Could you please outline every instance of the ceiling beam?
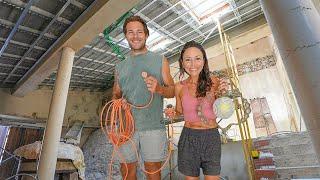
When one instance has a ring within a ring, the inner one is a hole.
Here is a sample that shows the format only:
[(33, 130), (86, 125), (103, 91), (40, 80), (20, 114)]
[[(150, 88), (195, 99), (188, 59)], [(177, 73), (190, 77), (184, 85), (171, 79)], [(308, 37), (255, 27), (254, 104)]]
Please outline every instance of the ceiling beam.
[(3, 84), (7, 82), (5, 81), (8, 81), (12, 73), (13, 75), (14, 73), (19, 66), (21, 64), (22, 64), (25, 59), (33, 49), (36, 44), (40, 41), (43, 35), (47, 33), (47, 32), (51, 26), (56, 20), (65, 10), (69, 5), (71, 0), (68, 0), (59, 11), (46, 27), (36, 39), (37, 40), (34, 40), (30, 47), (29, 47), (22, 57), (11, 71), (4, 81), (2, 82)]
[(0, 58), (2, 54), (5, 50), (9, 44), (9, 43), (15, 34), (18, 29), (18, 28), (25, 18), (30, 8), (34, 2), (34, 0), (30, 0), (25, 7), (25, 8), (20, 15), (17, 21), (11, 31), (9, 35), (6, 39), (5, 43), (2, 46), (0, 50)]
[[(86, 61), (90, 61), (90, 62), (102, 64), (114, 67), (116, 65), (114, 63), (110, 63), (103, 61), (97, 60), (90, 58), (85, 57), (81, 57), (77, 55), (75, 55), (75, 58), (78, 59)], [(103, 60), (106, 58), (101, 59)]]
[[(3, 53), (3, 56), (1, 57), (6, 57), (13, 58), (17, 60), (21, 59), (22, 56), (18, 55), (16, 55), (8, 53)], [(36, 61), (36, 59), (34, 58), (28, 57), (25, 59), (32, 61)]]
[(83, 4), (82, 3), (77, 1), (78, 0), (71, 0), (71, 4), (77, 7), (82, 10), (86, 9), (87, 7)]
[(237, 20), (239, 24), (242, 20), (240, 16), (239, 10), (238, 10), (236, 2), (233, 0), (228, 0), (228, 1), (232, 8), (233, 14), (234, 12), (235, 17), (237, 17)]
[[(33, 34), (40, 35), (41, 33), (41, 31), (28, 27), (21, 25), (18, 27), (18, 31), (21, 30), (19, 31), (23, 31)], [(7, 20), (3, 19), (0, 18), (0, 24), (1, 24), (9, 28), (13, 28), (15, 25), (16, 24), (12, 22)], [(57, 36), (53, 35), (54, 34), (45, 33), (44, 36), (50, 39), (57, 39)]]
[(180, 39), (162, 27), (158, 24), (152, 21), (151, 20), (151, 19), (147, 17), (147, 16), (143, 14), (138, 12), (138, 11), (134, 9), (134, 12), (142, 18), (148, 22), (150, 21), (150, 24), (156, 28), (158, 29), (154, 29), (155, 31), (159, 30), (161, 31), (157, 31), (161, 34), (165, 34), (168, 37), (173, 39), (183, 44), (186, 43)]
[[(26, 49), (32, 46), (30, 45), (32, 44), (29, 44), (17, 41), (11, 40), (10, 41), (11, 44), (25, 47)], [(38, 46), (34, 46), (33, 48), (41, 51), (46, 51), (46, 49), (42, 47)], [(0, 41), (3, 42), (7, 41), (6, 40), (6, 39), (0, 37)]]
[(139, 0), (133, 0), (129, 1), (125, 0), (96, 0), (76, 21), (53, 45), (37, 62), (19, 81), (13, 89), (12, 94), (16, 96), (23, 96), (37, 88), (40, 83), (46, 78), (55, 70), (57, 69), (61, 54), (61, 49), (66, 46), (72, 48), (77, 52), (81, 48), (92, 41), (97, 35), (103, 31), (106, 26), (111, 24), (115, 21), (122, 15), (128, 11), (132, 8), (137, 4)]
[[(29, 12), (34, 13), (41, 16), (48, 18), (53, 18), (55, 15), (49, 12), (35, 6), (31, 6), (29, 10)], [(25, 8), (26, 4), (28, 4), (21, 0), (5, 0), (7, 1), (0, 0), (0, 2), (6, 3), (13, 6), (21, 8)], [(60, 17), (56, 20), (62, 23), (67, 25), (71, 25), (73, 23), (66, 18)], [(73, 0), (73, 5), (77, 6), (77, 7), (81, 5), (79, 3), (75, 3), (75, 0)]]
[[(1, 63), (1, 60), (0, 62), (0, 68), (2, 66), (3, 67), (7, 67), (11, 68), (15, 66), (11, 64), (5, 64)], [(28, 67), (20, 66), (19, 65), (19, 69), (23, 69), (28, 70), (29, 68)], [(10, 74), (8, 73), (3, 73), (6, 74)], [(20, 76), (20, 75), (19, 74), (19, 76)], [(21, 74), (21, 76), (22, 76), (22, 75)]]
[[(181, 18), (185, 23), (189, 25), (189, 27), (193, 29), (195, 32), (204, 37), (205, 37), (205, 36), (202, 31), (197, 28), (196, 28), (194, 23), (195, 23), (197, 24), (195, 25), (200, 25), (196, 23), (195, 20), (191, 18), (191, 19), (188, 18), (184, 16), (181, 16)], [(179, 11), (177, 8), (172, 5), (170, 1), (166, 0), (160, 0), (167, 5), (171, 6), (174, 13), (175, 12), (179, 17), (182, 13), (183, 15), (183, 11)], [(180, 3), (184, 3), (181, 1), (177, 2)], [(186, 8), (185, 10), (187, 10)]]

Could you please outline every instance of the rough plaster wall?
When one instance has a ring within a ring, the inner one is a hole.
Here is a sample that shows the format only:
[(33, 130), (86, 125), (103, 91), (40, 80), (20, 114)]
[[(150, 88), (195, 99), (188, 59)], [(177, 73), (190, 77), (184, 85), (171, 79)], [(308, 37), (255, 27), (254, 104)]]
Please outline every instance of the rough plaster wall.
[[(6, 114), (27, 117), (42, 119), (47, 119), (52, 95), (52, 90), (42, 89), (36, 90), (21, 98), (10, 95), (9, 91), (6, 89), (0, 89), (0, 114)], [(77, 120), (83, 121), (89, 126), (99, 126), (99, 115), (103, 100), (111, 97), (110, 92), (99, 92), (77, 91), (69, 91), (68, 96), (67, 103), (64, 120), (64, 126), (72, 125), (72, 121)]]
[[(231, 37), (230, 40), (231, 44), (234, 49), (243, 47), (247, 45), (252, 42), (258, 41), (258, 40), (263, 38), (271, 34), (271, 32), (270, 28), (267, 24), (263, 24), (265, 25), (262, 25), (253, 29), (252, 29), (249, 27), (246, 32), (242, 34), (234, 35), (234, 37)], [(219, 55), (221, 55), (223, 51), (223, 46), (222, 48), (221, 43), (219, 40), (219, 43), (214, 46), (210, 47), (206, 49), (207, 55), (209, 59), (216, 57)]]
[[(241, 64), (248, 61), (261, 57), (264, 57), (268, 55), (272, 55), (272, 47), (269, 45), (267, 37), (265, 37), (256, 41), (250, 42), (246, 45), (232, 50), (234, 51), (234, 56), (237, 64)], [(220, 54), (220, 55), (213, 58), (209, 59), (209, 66), (211, 70), (218, 70), (226, 68), (225, 58), (224, 54)]]
[[(64, 137), (72, 125), (74, 120), (84, 121), (86, 126), (99, 127), (99, 114), (101, 110), (102, 106), (104, 102), (111, 99), (111, 89), (104, 92), (73, 91), (69, 91), (67, 103), (64, 120), (64, 126), (61, 133), (61, 137)], [(46, 120), (48, 116), (51, 100), (52, 94), (52, 90), (44, 89), (36, 90), (30, 93), (26, 96), (22, 98), (10, 95), (10, 94), (8, 89), (0, 89), (0, 114), (6, 114), (19, 116), (36, 118)], [(88, 138), (97, 128), (83, 128), (80, 141), (80, 148), (84, 145)]]
[(287, 106), (285, 105), (284, 90), (283, 86), (281, 83), (277, 68), (274, 65), (273, 67), (259, 71), (246, 74), (240, 77), (240, 82), (243, 95), (245, 98), (250, 99), (257, 97), (266, 97), (270, 110), (272, 116), (277, 129), (277, 131), (290, 131), (290, 125)]

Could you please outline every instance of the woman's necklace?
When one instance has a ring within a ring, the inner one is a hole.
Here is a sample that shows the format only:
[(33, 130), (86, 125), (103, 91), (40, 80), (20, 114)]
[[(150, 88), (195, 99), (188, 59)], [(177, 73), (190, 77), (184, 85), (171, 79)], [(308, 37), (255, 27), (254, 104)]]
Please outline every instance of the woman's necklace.
[[(203, 105), (206, 98), (207, 97), (196, 97), (196, 94), (195, 92), (195, 96), (197, 100), (198, 103), (196, 108), (197, 114), (203, 124), (204, 123), (206, 126), (208, 123), (208, 121), (206, 117), (204, 116), (203, 111)], [(190, 84), (191, 88), (195, 87), (196, 90), (195, 91), (196, 93), (197, 88), (197, 83), (193, 82), (190, 80), (187, 82)]]
[(203, 111), (204, 98), (197, 98), (198, 102), (197, 109), (196, 107), (197, 111), (197, 114), (201, 121), (202, 122), (205, 124), (208, 124), (208, 121), (206, 117), (204, 116)]

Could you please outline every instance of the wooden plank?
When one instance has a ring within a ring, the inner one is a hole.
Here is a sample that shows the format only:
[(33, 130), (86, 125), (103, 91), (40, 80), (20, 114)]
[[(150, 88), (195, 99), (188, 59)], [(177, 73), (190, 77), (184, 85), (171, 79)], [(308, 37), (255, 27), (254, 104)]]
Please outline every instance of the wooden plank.
[(65, 174), (62, 175), (62, 180), (78, 180), (79, 178), (78, 177), (78, 173), (76, 172), (73, 173)]
[[(36, 141), (41, 139), (42, 137), (43, 130), (34, 129), (18, 128), (10, 128), (5, 150), (11, 153), (16, 149), (21, 146), (32, 143)], [(18, 162), (19, 161), (13, 158), (9, 160), (4, 164), (5, 165), (0, 166), (0, 179), (5, 179), (15, 174), (17, 168)], [(7, 154), (4, 154), (3, 159), (8, 159), (6, 158), (11, 157)]]
[[(57, 161), (56, 168), (56, 173), (66, 173), (77, 172), (77, 170), (75, 166), (73, 164), (71, 160), (69, 161)], [(37, 165), (36, 162), (32, 162), (28, 161), (26, 162), (22, 162), (21, 164), (20, 173), (32, 173), (36, 172)]]

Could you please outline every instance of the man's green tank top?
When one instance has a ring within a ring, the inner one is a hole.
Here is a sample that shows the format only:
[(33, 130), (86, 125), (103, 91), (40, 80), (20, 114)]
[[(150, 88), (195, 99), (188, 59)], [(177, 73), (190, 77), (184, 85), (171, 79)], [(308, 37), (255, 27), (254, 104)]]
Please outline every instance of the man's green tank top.
[[(144, 105), (149, 102), (150, 96), (150, 91), (148, 91), (147, 87), (141, 74), (143, 71), (154, 77), (158, 80), (159, 84), (163, 85), (162, 72), (162, 65), (163, 57), (157, 54), (148, 51), (146, 54), (137, 55), (133, 56), (128, 56), (126, 60), (118, 64), (115, 68), (118, 75), (118, 79), (120, 88), (123, 96), (126, 100), (132, 104), (137, 105)], [(149, 107), (144, 109), (140, 109), (132, 108), (132, 114), (134, 118), (136, 131), (141, 131), (161, 129), (165, 128), (163, 121), (163, 97), (156, 93), (154, 93), (153, 100)]]

